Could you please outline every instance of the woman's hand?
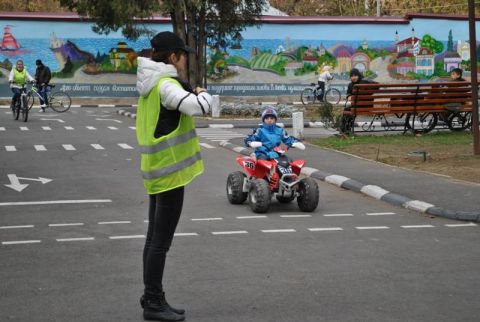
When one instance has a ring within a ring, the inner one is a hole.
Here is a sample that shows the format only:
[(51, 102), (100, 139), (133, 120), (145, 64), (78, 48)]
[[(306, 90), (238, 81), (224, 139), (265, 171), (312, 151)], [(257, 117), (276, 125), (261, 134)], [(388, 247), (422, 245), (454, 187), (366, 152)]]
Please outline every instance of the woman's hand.
[(203, 92), (206, 92), (206, 89), (201, 87), (196, 87), (195, 90), (196, 95), (197, 95)]

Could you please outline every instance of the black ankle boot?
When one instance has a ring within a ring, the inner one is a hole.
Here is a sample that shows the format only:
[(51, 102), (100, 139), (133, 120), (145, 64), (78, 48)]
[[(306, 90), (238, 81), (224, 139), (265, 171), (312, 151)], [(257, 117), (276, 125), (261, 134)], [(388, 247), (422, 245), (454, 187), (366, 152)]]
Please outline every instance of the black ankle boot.
[(140, 303), (144, 309), (143, 316), (145, 320), (166, 321), (184, 321), (186, 317), (182, 314), (179, 314), (173, 311), (168, 304), (165, 299), (165, 294), (162, 292), (153, 296), (149, 295), (141, 298)]
[[(175, 308), (171, 306), (170, 305), (168, 302), (167, 303), (165, 298), (165, 302), (172, 312), (176, 313), (180, 315), (186, 314), (184, 309)], [(144, 307), (145, 301), (145, 297), (143, 294), (140, 299), (140, 304), (143, 309)]]

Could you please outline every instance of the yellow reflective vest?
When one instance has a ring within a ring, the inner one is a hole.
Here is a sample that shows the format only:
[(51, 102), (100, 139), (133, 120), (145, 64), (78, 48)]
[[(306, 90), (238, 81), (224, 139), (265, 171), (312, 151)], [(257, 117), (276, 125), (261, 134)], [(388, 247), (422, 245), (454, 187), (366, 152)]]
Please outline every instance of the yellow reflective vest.
[(181, 87), (180, 83), (176, 80), (170, 77), (166, 77), (159, 80), (147, 96), (140, 96), (138, 103), (138, 107), (136, 117), (136, 127), (137, 139), (141, 153), (141, 170), (146, 190), (148, 194), (156, 194), (186, 185), (192, 181), (195, 177), (203, 173), (203, 162), (201, 158), (199, 141), (196, 135), (194, 120), (191, 116), (181, 113), (179, 124), (177, 128), (169, 134), (156, 138), (154, 136), (157, 124), (160, 117), (160, 108), (161, 100), (159, 90), (159, 85), (163, 82), (167, 80), (176, 84)]
[(26, 83), (26, 69), (23, 69), (22, 72), (19, 72), (15, 67), (14, 70), (14, 75), (13, 80), (15, 84), (22, 85)]

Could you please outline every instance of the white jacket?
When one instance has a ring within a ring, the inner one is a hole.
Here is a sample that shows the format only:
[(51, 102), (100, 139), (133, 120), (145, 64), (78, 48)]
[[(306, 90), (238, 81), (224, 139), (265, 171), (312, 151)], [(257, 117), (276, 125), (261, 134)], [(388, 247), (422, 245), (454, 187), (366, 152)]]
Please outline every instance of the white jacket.
[[(187, 91), (170, 81), (164, 81), (158, 88), (161, 98), (161, 102), (164, 107), (169, 110), (179, 110), (180, 112), (191, 116), (205, 114), (209, 112), (212, 100), (211, 95), (205, 92), (196, 95)], [(141, 96), (147, 96), (154, 87), (160, 78), (165, 76), (174, 77), (179, 77), (176, 68), (172, 65), (159, 62), (155, 62), (150, 59), (142, 57), (138, 57), (137, 80), (137, 90)]]
[(318, 81), (322, 82), (326, 82), (325, 83), (329, 80), (333, 79), (333, 77), (330, 73), (329, 71), (326, 71), (322, 72), (319, 76)]

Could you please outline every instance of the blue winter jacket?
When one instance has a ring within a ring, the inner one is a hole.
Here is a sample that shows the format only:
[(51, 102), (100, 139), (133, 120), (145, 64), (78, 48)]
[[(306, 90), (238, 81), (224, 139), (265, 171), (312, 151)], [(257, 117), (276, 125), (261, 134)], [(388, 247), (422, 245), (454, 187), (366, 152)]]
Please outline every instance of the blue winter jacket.
[(291, 147), (293, 143), (298, 142), (296, 138), (289, 136), (283, 128), (279, 127), (275, 124), (271, 125), (262, 124), (259, 128), (255, 129), (252, 134), (248, 135), (245, 139), (245, 145), (248, 146), (250, 142), (254, 141), (258, 141), (262, 142), (262, 146), (255, 149), (255, 153), (257, 157), (264, 155), (269, 159), (274, 159), (279, 157), (278, 153), (272, 150), (276, 147), (279, 146), (283, 143), (288, 146)]

